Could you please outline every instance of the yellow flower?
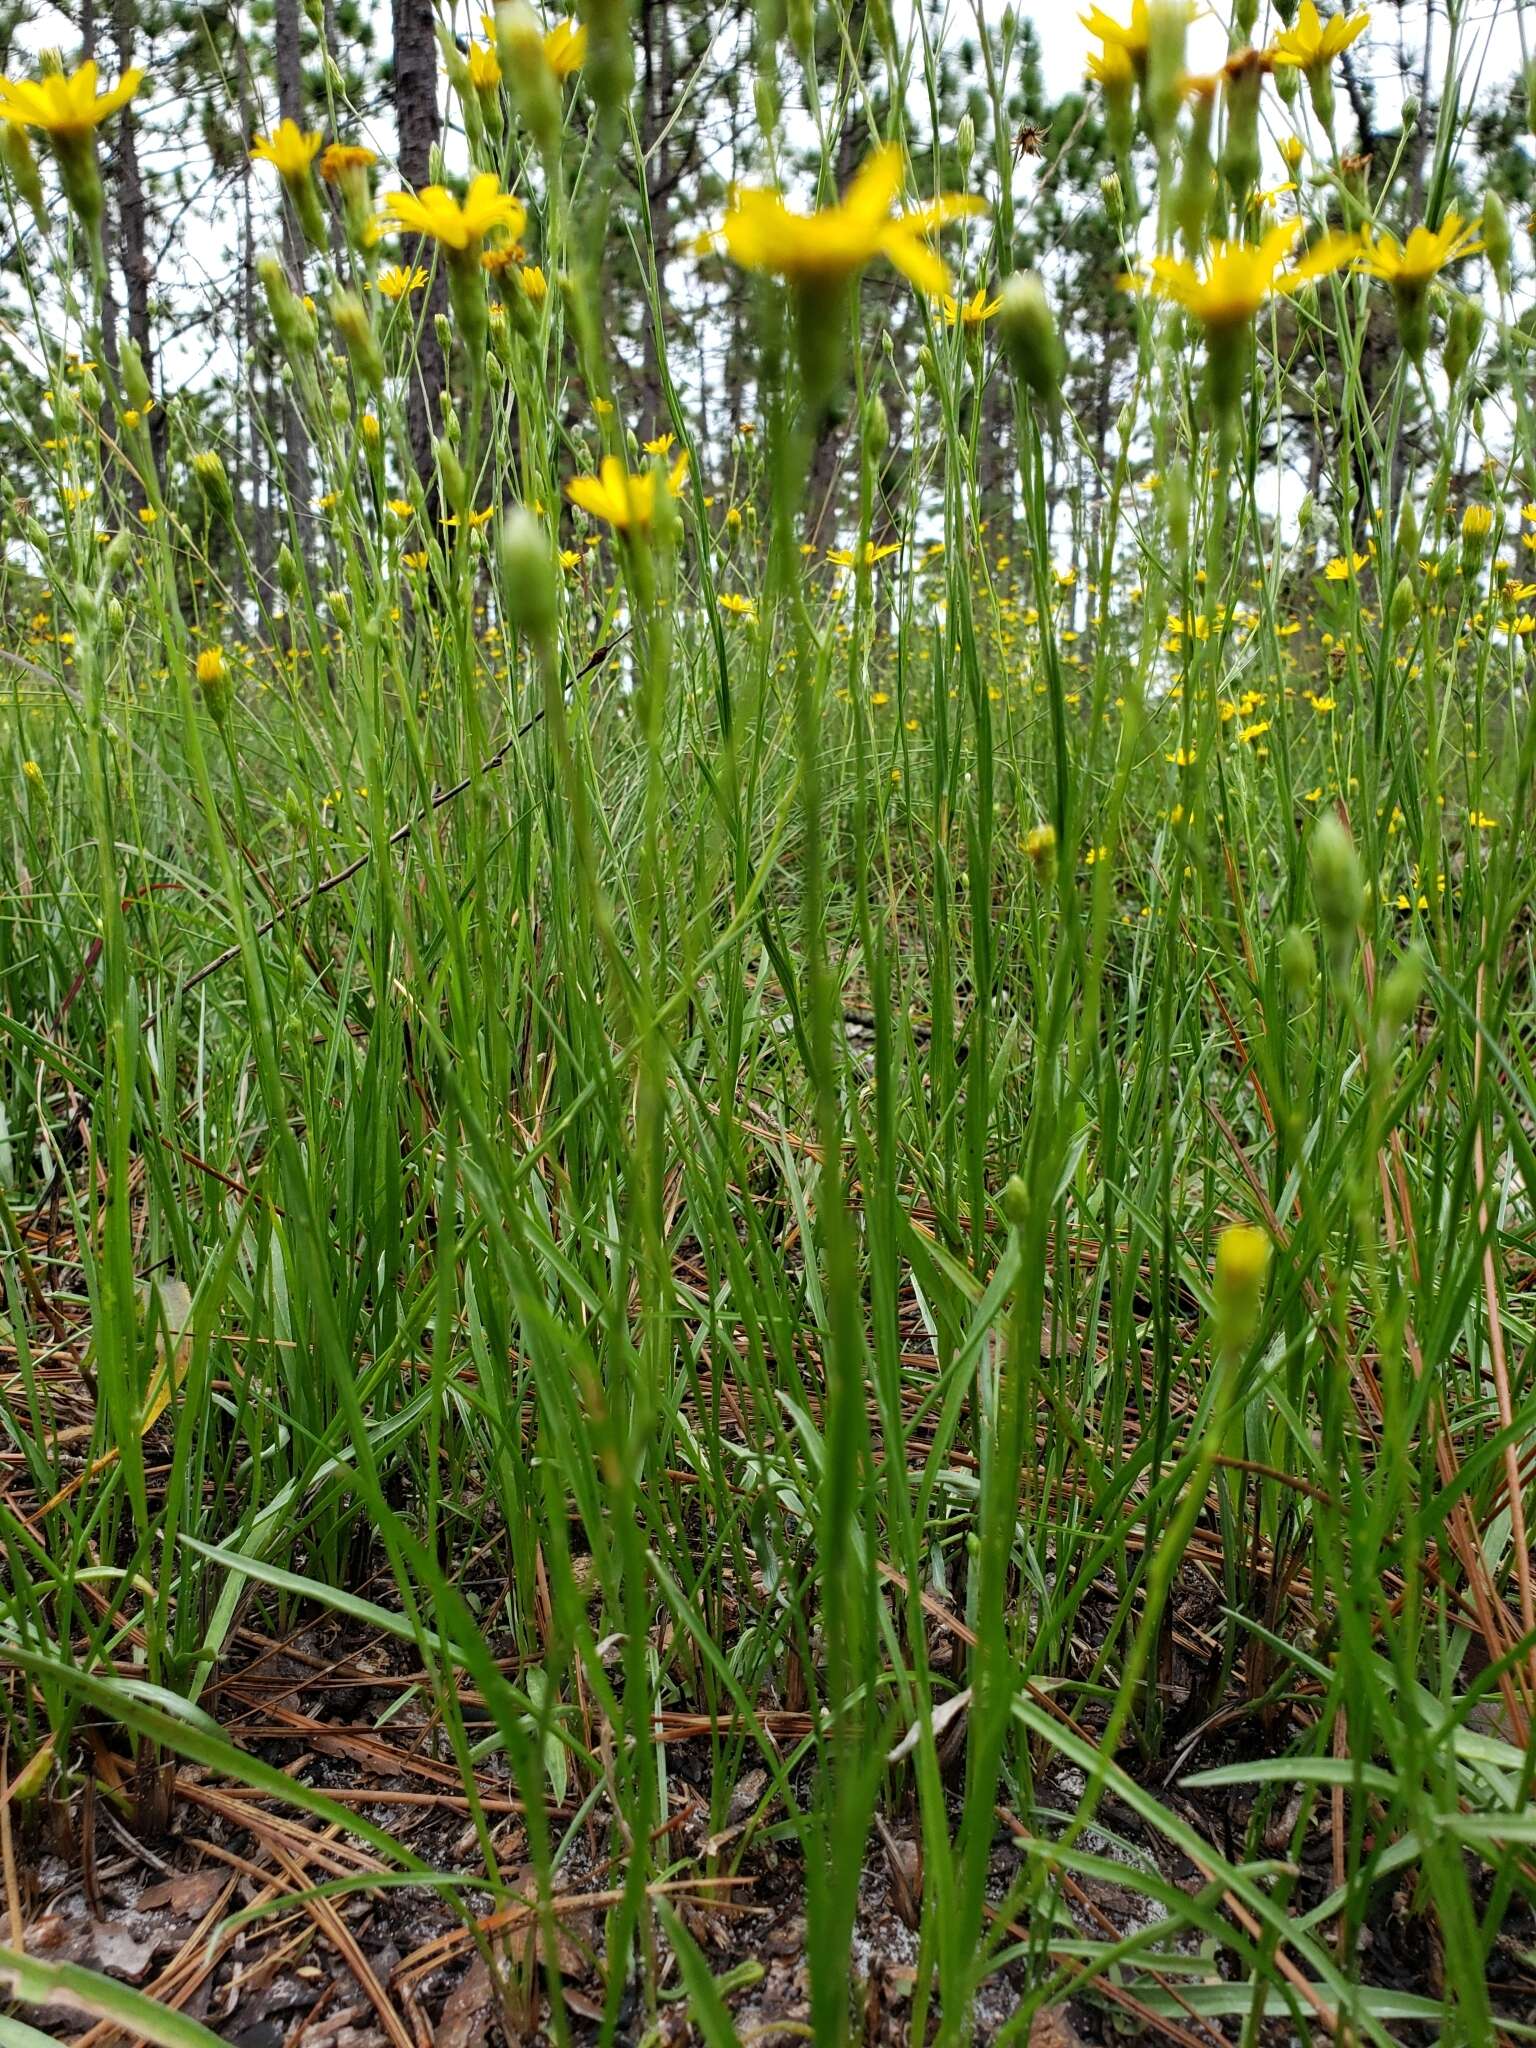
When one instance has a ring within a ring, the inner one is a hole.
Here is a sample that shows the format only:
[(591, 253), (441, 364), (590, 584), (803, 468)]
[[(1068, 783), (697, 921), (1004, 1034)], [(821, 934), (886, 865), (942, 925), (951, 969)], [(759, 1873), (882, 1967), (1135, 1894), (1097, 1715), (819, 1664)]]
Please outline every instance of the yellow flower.
[(971, 328), (979, 326), (996, 314), (1001, 304), (1000, 297), (987, 301), (985, 287), (979, 287), (973, 295), (961, 305), (952, 294), (944, 293), (941, 299), (941, 307), (946, 324), (952, 328), (958, 324)]
[(428, 274), (425, 268), (394, 265), (381, 272), (377, 280), (377, 290), (390, 301), (395, 301), (424, 288), (428, 280)]
[(950, 220), (985, 210), (981, 199), (952, 194), (914, 212), (891, 215), (902, 177), (901, 153), (893, 144), (879, 146), (836, 205), (808, 215), (789, 210), (774, 190), (739, 189), (719, 233), (728, 254), (742, 268), (773, 273), (795, 287), (825, 289), (844, 283), (878, 256), (885, 256), (920, 290), (937, 296), (949, 288), (949, 272), (925, 240)]
[(224, 681), (226, 674), (225, 658), (221, 649), (215, 646), (200, 650), (196, 659), (196, 677), (200, 685), (216, 685)]
[[(878, 545), (871, 541), (865, 544), (862, 559), (865, 566), (871, 566), (882, 559), (899, 552), (899, 543), (886, 543)], [(826, 553), (826, 560), (840, 567), (847, 568), (854, 567), (858, 558), (853, 549), (828, 549)]]
[(456, 255), (476, 251), (486, 236), (499, 228), (516, 237), (526, 223), (526, 210), (516, 197), (502, 192), (496, 174), (484, 171), (471, 180), (462, 203), (448, 188), (436, 185), (426, 187), (417, 195), (397, 191), (387, 195), (385, 204), (393, 225), (431, 238)]
[(518, 273), (520, 285), (526, 297), (533, 303), (541, 303), (547, 298), (548, 284), (544, 271), (538, 266), (521, 266)]
[(669, 454), (675, 443), (675, 435), (668, 432), (642, 444), (643, 452), (648, 455), (664, 457)]
[(312, 164), (321, 147), (320, 131), (304, 131), (291, 119), (284, 119), (270, 136), (259, 134), (255, 137), (250, 154), (251, 161), (271, 163), (285, 182), (299, 181), (308, 176)]
[(158, 521), (159, 515), (158, 510), (152, 506), (143, 506), (138, 509), (137, 516), (141, 523), (147, 527), (154, 525)]
[(0, 76), (0, 120), (45, 131), (54, 141), (66, 144), (82, 140), (133, 99), (145, 75), (139, 67), (125, 72), (115, 87), (97, 94), (98, 66), (89, 58), (69, 77), (55, 72), (35, 81), (14, 81)]
[(1324, 24), (1313, 0), (1302, 0), (1295, 26), (1279, 32), (1268, 54), (1273, 63), (1298, 67), (1307, 71), (1327, 66), (1366, 30), (1370, 18), (1368, 12), (1333, 16)]
[(1324, 573), (1325, 579), (1332, 582), (1343, 582), (1348, 580), (1352, 570), (1357, 573), (1368, 565), (1369, 555), (1362, 553), (1354, 553), (1349, 563), (1340, 557), (1331, 558), (1325, 566)]
[(319, 173), (327, 182), (336, 183), (347, 175), (365, 171), (378, 161), (376, 152), (361, 145), (332, 142), (323, 152), (318, 165)]
[(1097, 77), (1101, 74), (1095, 67), (1108, 64), (1118, 74), (1122, 66), (1132, 70), (1144, 67), (1150, 40), (1150, 12), (1148, 0), (1133, 0), (1129, 22), (1121, 23), (1095, 4), (1088, 14), (1079, 17), (1082, 26), (1101, 43), (1101, 51), (1089, 56), (1090, 71)]
[(1127, 282), (1176, 305), (1200, 320), (1208, 330), (1225, 331), (1249, 323), (1272, 293), (1287, 293), (1309, 281), (1337, 270), (1358, 257), (1361, 245), (1352, 237), (1327, 234), (1295, 263), (1285, 267), (1292, 244), (1302, 227), (1294, 218), (1274, 226), (1258, 243), (1215, 241), (1202, 272), (1185, 260), (1165, 254), (1152, 259), (1145, 276)]
[(555, 76), (563, 81), (583, 65), (587, 52), (588, 30), (572, 19), (566, 19), (546, 33), (543, 39), (543, 47), (546, 60)]
[[(573, 504), (622, 533), (648, 530), (653, 517), (655, 497), (655, 473), (648, 471), (633, 476), (616, 457), (604, 457), (597, 475), (574, 478), (567, 486), (567, 496)], [(667, 478), (668, 493), (677, 494), (687, 473), (688, 460), (685, 453), (672, 468)]]
[(396, 517), (402, 520), (407, 520), (412, 517), (414, 508), (412, 503), (409, 499), (396, 497), (386, 501), (386, 510)]
[(1368, 275), (1409, 291), (1426, 287), (1445, 267), (1481, 249), (1475, 226), (1464, 224), (1455, 212), (1450, 212), (1438, 230), (1416, 225), (1403, 246), (1389, 233), (1382, 232), (1361, 247), (1360, 266)]
[[(1107, 39), (1099, 52), (1090, 52), (1087, 61), (1088, 76), (1109, 94), (1128, 94), (1135, 81), (1137, 59), (1122, 42)], [(1140, 54), (1144, 63), (1144, 49)]]
[(1464, 511), (1461, 524), (1461, 531), (1464, 538), (1473, 539), (1485, 539), (1493, 530), (1494, 518), (1492, 508), (1485, 504), (1474, 503), (1467, 506)]
[(477, 90), (492, 91), (500, 86), (502, 79), (501, 65), (495, 48), (488, 45), (472, 45), (468, 53), (467, 67), (471, 85)]
[(720, 609), (755, 623), (757, 619), (757, 611), (755, 603), (751, 598), (735, 593), (722, 593), (717, 597)]

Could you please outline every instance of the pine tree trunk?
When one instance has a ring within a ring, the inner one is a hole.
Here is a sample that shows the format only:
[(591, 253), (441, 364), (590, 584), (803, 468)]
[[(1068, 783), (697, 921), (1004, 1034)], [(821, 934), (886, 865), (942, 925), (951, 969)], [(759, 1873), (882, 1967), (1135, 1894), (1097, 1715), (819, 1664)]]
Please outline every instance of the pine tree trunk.
[[(301, 547), (306, 554), (311, 521), (311, 489), (307, 431), (294, 391), (285, 388), (283, 404), (283, 429), (285, 472), (290, 515), (296, 526)], [(304, 108), (303, 73), (298, 0), (276, 0), (274, 19), (276, 72), (279, 116), (303, 126)], [(283, 208), (283, 242), (285, 262), (294, 291), (303, 293), (304, 234), (294, 208), (285, 196)]]
[[(432, 181), (432, 154), (441, 139), (437, 89), (437, 53), (431, 0), (392, 0), (393, 80), (401, 172), (406, 183), (417, 190)], [(439, 265), (425, 312), (406, 407), (412, 459), (427, 489), (429, 505), (435, 501), (432, 443), (438, 424), (446, 371), (435, 328), (435, 316), (446, 309), (446, 290)], [(435, 253), (430, 244), (420, 239), (404, 255), (405, 263), (431, 267)]]
[[(150, 313), (152, 266), (147, 244), (147, 208), (137, 149), (137, 124), (131, 106), (123, 110), (117, 129), (114, 157), (118, 255), (126, 292), (128, 333), (139, 352), (152, 391), (155, 386), (155, 358)], [(133, 65), (135, 36), (135, 0), (113, 0), (113, 26), (120, 75)], [(149, 419), (151, 454), (157, 476), (163, 472), (167, 415), (159, 406)]]

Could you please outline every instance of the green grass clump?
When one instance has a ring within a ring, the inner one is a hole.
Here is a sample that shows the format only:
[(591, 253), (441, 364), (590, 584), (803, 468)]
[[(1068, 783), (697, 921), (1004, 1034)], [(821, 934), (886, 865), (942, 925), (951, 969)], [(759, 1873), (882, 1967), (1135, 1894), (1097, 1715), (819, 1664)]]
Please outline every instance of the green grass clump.
[[(445, 43), (467, 176), (418, 197), (298, 130), (263, 145), (289, 206), (289, 258), (260, 265), (285, 411), (261, 425), (278, 502), (263, 508), (193, 394), (155, 392), (127, 339), (107, 350), (96, 133), (61, 79), (1, 108), (18, 268), (52, 399), (24, 428), (45, 484), (7, 531), (0, 863), (1, 1652), (11, 1835), (24, 1848), (92, 1787), (147, 1832), (166, 1825), (179, 1758), (343, 1829), (400, 1879), (438, 1889), (518, 2010), (568, 2036), (558, 1925), (583, 1845), (602, 1843), (599, 2038), (655, 2029), (679, 1992), (702, 2039), (734, 2041), (737, 1993), (688, 1918), (772, 1843), (803, 1893), (810, 2035), (831, 2048), (858, 2030), (849, 1950), (881, 1839), (920, 1848), (909, 2038), (969, 2041), (991, 1978), (1008, 1985), (1007, 2040), (1066, 1997), (1182, 2039), (1492, 2040), (1528, 2034), (1536, 1604), (1527, 1525), (1533, 1427), (1532, 624), (1536, 457), (1528, 388), (1531, 277), (1497, 189), (1470, 191), (1477, 103), (1458, 14), (1439, 108), (1371, 168), (1349, 155), (1333, 85), (1343, 23), (1237, 20), (1223, 71), (1189, 78), (1182, 7), (1096, 20), (1093, 205), (1124, 353), (1108, 421), (1073, 403), (1086, 322), (1024, 248), (1009, 112), (1016, 26), (987, 39), (976, 109), (946, 126), (943, 39), (872, 10), (753, 25), (759, 184), (710, 203), (697, 253), (663, 257), (646, 187), (621, 223), (614, 181), (640, 150), (627, 13), (603, 0), (576, 44), (503, 7), (493, 42)], [(317, 1611), (395, 1644), (466, 1799), (474, 1855), (451, 1869), (239, 1740), (218, 1712), (221, 1676)], [(703, 430), (683, 264), (751, 353), (749, 415)], [(604, 270), (621, 243), (636, 278), (658, 416), (639, 419)], [(679, 1832), (669, 1729), (707, 1749), (705, 1849)], [(442, 403), (419, 431), (428, 346), (446, 349)], [(70, 1987), (34, 1960), (12, 1982), (34, 2004)], [(485, 1795), (494, 1779), (520, 1803), (516, 1855)], [(100, 2016), (148, 2028), (133, 1995), (106, 1987)], [(1104, 1882), (1140, 1900), (1122, 1925), (1092, 1908)], [(301, 447), (316, 499), (282, 495)]]

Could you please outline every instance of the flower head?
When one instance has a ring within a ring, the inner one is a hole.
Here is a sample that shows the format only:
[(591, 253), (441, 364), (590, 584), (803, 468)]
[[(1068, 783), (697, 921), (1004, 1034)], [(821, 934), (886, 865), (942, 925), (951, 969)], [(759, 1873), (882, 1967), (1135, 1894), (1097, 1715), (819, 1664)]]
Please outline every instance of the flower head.
[(1145, 276), (1129, 283), (1174, 304), (1201, 321), (1208, 331), (1225, 331), (1246, 325), (1272, 294), (1290, 292), (1302, 284), (1337, 270), (1359, 257), (1360, 245), (1354, 238), (1329, 234), (1294, 263), (1288, 263), (1289, 252), (1302, 224), (1294, 219), (1276, 225), (1257, 243), (1216, 241), (1203, 268), (1166, 254), (1152, 259)]
[(378, 291), (389, 300), (396, 301), (424, 288), (428, 280), (426, 268), (395, 265), (387, 268), (380, 273), (376, 281)]
[(426, 187), (417, 195), (397, 191), (388, 195), (385, 202), (392, 225), (431, 238), (456, 255), (476, 251), (487, 235), (501, 228), (515, 237), (525, 224), (526, 211), (519, 199), (502, 191), (496, 174), (484, 171), (471, 180), (462, 203), (448, 188), (436, 185)]
[(1448, 213), (1437, 231), (1420, 224), (1411, 231), (1405, 244), (1400, 245), (1391, 233), (1380, 232), (1361, 249), (1360, 267), (1369, 275), (1406, 290), (1423, 290), (1447, 266), (1481, 249), (1475, 225), (1464, 224), (1455, 212)]
[(304, 131), (291, 119), (284, 118), (270, 135), (258, 134), (254, 139), (250, 154), (251, 161), (270, 163), (285, 182), (299, 181), (307, 177), (321, 146), (320, 131)]
[(564, 80), (584, 64), (587, 52), (588, 30), (573, 19), (566, 19), (545, 34), (543, 41), (544, 54), (551, 70), (558, 79)]
[(489, 45), (472, 45), (468, 53), (467, 65), (470, 82), (475, 89), (483, 91), (493, 91), (499, 87), (502, 81), (502, 70), (497, 51)]
[[(567, 496), (573, 504), (622, 533), (649, 529), (655, 509), (655, 474), (652, 470), (632, 475), (621, 461), (612, 456), (603, 458), (596, 476), (575, 477), (567, 486)], [(687, 473), (688, 459), (685, 453), (673, 467), (666, 478), (669, 494), (677, 494)]]
[(89, 58), (69, 77), (54, 72), (35, 81), (14, 81), (0, 76), (0, 120), (46, 132), (55, 142), (69, 143), (82, 140), (133, 99), (145, 75), (138, 67), (126, 71), (115, 86), (102, 93), (97, 92), (98, 66)]
[(987, 299), (985, 287), (980, 287), (963, 303), (947, 292), (941, 296), (941, 307), (946, 324), (951, 327), (959, 325), (969, 329), (978, 327), (998, 313), (1002, 302), (1000, 298)]
[[(539, 37), (544, 60), (555, 77), (563, 81), (583, 65), (587, 56), (588, 32), (585, 26), (568, 17)], [(481, 16), (482, 29), (488, 38), (496, 37), (497, 27), (495, 16), (484, 12)]]
[(1366, 30), (1370, 18), (1368, 12), (1333, 16), (1326, 23), (1322, 21), (1314, 0), (1302, 0), (1295, 25), (1277, 35), (1268, 54), (1274, 64), (1294, 66), (1308, 71), (1327, 66)]
[(739, 189), (719, 233), (728, 255), (743, 268), (773, 273), (798, 288), (825, 289), (842, 283), (883, 254), (920, 290), (935, 295), (946, 292), (950, 279), (945, 265), (928, 246), (927, 238), (951, 219), (984, 211), (981, 199), (954, 194), (909, 213), (891, 214), (902, 177), (901, 153), (893, 144), (878, 147), (837, 204), (807, 216), (787, 208), (776, 191)]
[(338, 183), (344, 179), (366, 171), (378, 161), (376, 152), (362, 145), (333, 142), (322, 153), (318, 167), (321, 177), (331, 183)]

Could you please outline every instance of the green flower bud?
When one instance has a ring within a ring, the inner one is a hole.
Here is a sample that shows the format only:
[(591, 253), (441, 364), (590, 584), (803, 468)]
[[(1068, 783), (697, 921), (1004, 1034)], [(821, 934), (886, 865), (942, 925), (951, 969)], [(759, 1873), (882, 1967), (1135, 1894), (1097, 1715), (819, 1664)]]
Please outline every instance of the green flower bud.
[(382, 392), (385, 373), (384, 360), (367, 307), (358, 295), (349, 291), (335, 293), (330, 303), (333, 321), (347, 348), (354, 370), (361, 380), (376, 393)]
[(446, 440), (438, 439), (434, 444), (434, 452), (444, 498), (451, 510), (462, 517), (467, 509), (469, 496), (467, 479), (461, 461)]
[(1309, 998), (1316, 986), (1317, 970), (1314, 948), (1308, 935), (1297, 926), (1291, 925), (1286, 930), (1279, 945), (1279, 963), (1284, 984), (1293, 1002), (1299, 1004)]
[(506, 622), (513, 632), (525, 635), (541, 648), (550, 648), (558, 614), (558, 586), (548, 531), (532, 513), (520, 506), (510, 511), (502, 524), (498, 552), (501, 576), (501, 601)]
[(1317, 820), (1311, 836), (1310, 859), (1314, 896), (1330, 962), (1336, 974), (1347, 969), (1365, 911), (1365, 893), (1358, 857), (1348, 830), (1336, 812), (1327, 811)]
[(538, 150), (547, 158), (558, 150), (562, 115), (560, 86), (545, 55), (541, 24), (526, 0), (513, 0), (496, 11), (496, 42), (503, 78)]
[(1412, 500), (1404, 496), (1396, 534), (1396, 548), (1400, 564), (1406, 565), (1406, 573), (1412, 574), (1416, 569), (1421, 547), (1420, 531)]
[(0, 160), (22, 199), (32, 213), (40, 229), (45, 229), (47, 222), (46, 206), (37, 162), (26, 130), (18, 125), (5, 122), (0, 124)]
[(1399, 580), (1392, 594), (1390, 610), (1390, 621), (1394, 636), (1401, 637), (1408, 629), (1414, 618), (1417, 607), (1417, 594), (1409, 576), (1405, 573)]
[(195, 479), (210, 510), (226, 518), (232, 518), (234, 509), (232, 489), (226, 468), (219, 454), (212, 450), (199, 450), (192, 455), (190, 465)]
[(878, 393), (872, 393), (864, 405), (862, 438), (865, 455), (871, 463), (878, 463), (888, 447), (890, 435), (888, 413)]
[(1425, 980), (1425, 959), (1418, 947), (1409, 947), (1381, 983), (1378, 998), (1378, 1019), (1383, 1049), (1411, 1020), (1417, 1011)]
[(1482, 237), (1485, 251), (1501, 292), (1507, 296), (1511, 292), (1512, 279), (1511, 266), (1513, 245), (1507, 212), (1498, 193), (1491, 189), (1485, 195), (1482, 219)]
[(1016, 375), (1032, 394), (1053, 410), (1059, 401), (1064, 356), (1056, 324), (1042, 280), (1035, 271), (1011, 274), (1003, 283), (998, 317), (998, 329)]
[(1148, 39), (1145, 77), (1142, 89), (1142, 116), (1153, 142), (1161, 142), (1173, 126), (1180, 104), (1186, 67), (1184, 55), (1189, 14), (1183, 0), (1151, 0), (1148, 12)]

